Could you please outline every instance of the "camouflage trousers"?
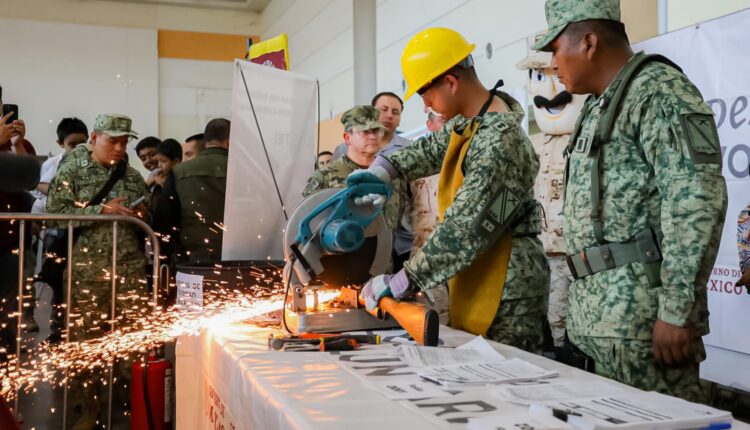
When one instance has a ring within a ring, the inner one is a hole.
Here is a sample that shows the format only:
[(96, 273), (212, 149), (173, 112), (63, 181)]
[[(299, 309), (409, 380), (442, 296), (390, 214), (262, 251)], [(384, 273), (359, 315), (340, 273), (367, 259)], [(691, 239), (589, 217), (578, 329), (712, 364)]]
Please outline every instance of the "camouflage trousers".
[(648, 391), (655, 391), (672, 396), (679, 397), (692, 402), (705, 402), (705, 397), (700, 385), (699, 372), (699, 361), (705, 360), (705, 350), (702, 341), (699, 341), (698, 356), (692, 365), (681, 367), (673, 367), (657, 364), (654, 359), (651, 340), (642, 340), (618, 338), (591, 337), (577, 335), (568, 331), (569, 340), (576, 346), (595, 361), (596, 374)]
[(550, 284), (547, 317), (550, 326), (552, 338), (555, 347), (563, 347), (564, 343), (568, 303), (569, 287), (573, 280), (572, 275), (566, 261), (565, 257), (561, 256), (549, 256), (548, 261), (550, 268)]
[(499, 310), (487, 332), (487, 338), (497, 342), (516, 347), (534, 353), (541, 354), (543, 339), (543, 326), (546, 301), (546, 297), (536, 297), (508, 300), (502, 299)]
[[(101, 337), (110, 332), (111, 295), (112, 287), (110, 281), (78, 279), (75, 283), (71, 296), (73, 309), (71, 314), (70, 341), (83, 342)], [(79, 370), (70, 378), (69, 389), (72, 409), (68, 414), (69, 419), (68, 426), (76, 430), (86, 430), (100, 428), (102, 421), (106, 416), (106, 407), (108, 399), (109, 368), (88, 368)], [(140, 282), (135, 277), (127, 278), (116, 286), (115, 312), (116, 329), (127, 332), (135, 319), (150, 311), (148, 303), (148, 288), (146, 283)], [(131, 354), (120, 354), (112, 367), (112, 383), (113, 405), (129, 402), (129, 391), (131, 366), (135, 357)]]

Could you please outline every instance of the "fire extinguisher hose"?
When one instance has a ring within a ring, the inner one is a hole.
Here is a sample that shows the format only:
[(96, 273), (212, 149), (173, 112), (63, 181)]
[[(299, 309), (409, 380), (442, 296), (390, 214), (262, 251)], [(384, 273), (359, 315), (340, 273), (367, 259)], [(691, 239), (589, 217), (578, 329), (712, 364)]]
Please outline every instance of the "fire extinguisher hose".
[(148, 383), (148, 372), (149, 352), (146, 355), (146, 361), (142, 365), (142, 387), (144, 399), (146, 416), (149, 430), (156, 430), (155, 426), (154, 426), (149, 396)]

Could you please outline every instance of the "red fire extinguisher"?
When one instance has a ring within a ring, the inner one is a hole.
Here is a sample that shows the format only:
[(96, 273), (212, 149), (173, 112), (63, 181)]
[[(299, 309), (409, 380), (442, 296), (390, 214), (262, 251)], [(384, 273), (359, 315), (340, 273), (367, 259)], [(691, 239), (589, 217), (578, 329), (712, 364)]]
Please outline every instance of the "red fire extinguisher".
[(137, 362), (133, 364), (132, 370), (131, 393), (131, 430), (172, 430), (172, 366), (170, 362), (161, 358), (157, 358), (153, 353), (149, 357), (147, 362)]

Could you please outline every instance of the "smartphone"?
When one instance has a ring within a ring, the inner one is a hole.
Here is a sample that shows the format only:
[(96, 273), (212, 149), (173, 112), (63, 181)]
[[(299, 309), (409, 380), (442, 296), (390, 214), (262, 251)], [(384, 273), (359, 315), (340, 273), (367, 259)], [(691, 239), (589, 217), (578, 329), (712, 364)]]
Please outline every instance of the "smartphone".
[(18, 105), (14, 104), (4, 104), (3, 107), (2, 115), (3, 117), (9, 113), (12, 112), (14, 113), (8, 118), (6, 124), (9, 124), (19, 119), (19, 110)]
[(129, 205), (129, 208), (132, 209), (136, 207), (146, 200), (146, 198), (145, 196), (141, 196)]

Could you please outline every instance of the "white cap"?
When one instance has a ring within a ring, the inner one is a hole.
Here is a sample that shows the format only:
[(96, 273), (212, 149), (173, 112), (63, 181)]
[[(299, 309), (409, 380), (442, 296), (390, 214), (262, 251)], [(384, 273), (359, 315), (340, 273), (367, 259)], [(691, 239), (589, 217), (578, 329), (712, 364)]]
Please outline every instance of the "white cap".
[(528, 36), (526, 39), (526, 43), (527, 53), (526, 57), (516, 64), (516, 68), (520, 70), (539, 69), (550, 67), (551, 63), (552, 54), (549, 52), (536, 51), (531, 48), (534, 44), (537, 38), (545, 32), (541, 32)]

